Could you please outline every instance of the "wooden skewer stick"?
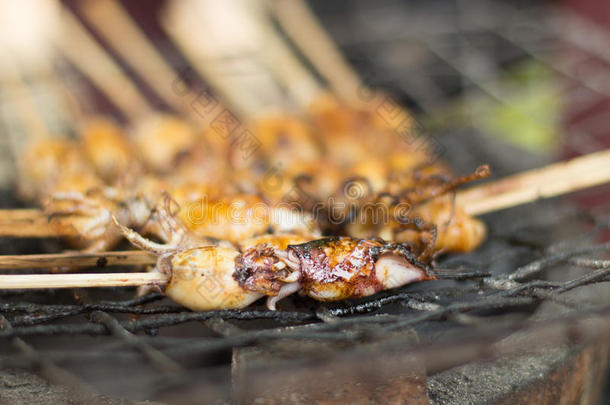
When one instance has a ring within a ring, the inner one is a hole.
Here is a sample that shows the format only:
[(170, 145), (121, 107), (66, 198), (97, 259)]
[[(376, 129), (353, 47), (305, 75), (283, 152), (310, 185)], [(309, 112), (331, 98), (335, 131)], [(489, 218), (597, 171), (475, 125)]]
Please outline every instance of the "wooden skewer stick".
[(144, 98), (135, 85), (116, 62), (111, 58), (67, 7), (63, 7), (62, 18), (62, 37), (57, 41), (57, 45), (63, 55), (103, 92), (115, 106), (119, 108), (129, 119), (133, 121), (144, 115), (151, 112), (153, 106)]
[(73, 236), (77, 236), (76, 230), (69, 226), (60, 226), (57, 224), (46, 220), (32, 219), (21, 219), (23, 220), (7, 221), (0, 220), (0, 236), (7, 237), (40, 238), (49, 238)]
[(139, 75), (146, 80), (147, 84), (169, 105), (176, 110), (190, 115), (194, 114), (193, 109), (188, 107), (184, 98), (174, 92), (172, 84), (176, 79), (178, 75), (157, 49), (150, 41), (118, 0), (90, 0), (78, 3), (87, 20), (91, 24), (131, 67)]
[(274, 113), (281, 110), (285, 100), (280, 87), (261, 61), (254, 55), (262, 44), (257, 43), (256, 32), (252, 29), (254, 24), (236, 1), (183, 1), (169, 1), (161, 17), (161, 24), (164, 30), (198, 73), (222, 97), (241, 120), (248, 121), (269, 113)]
[(152, 272), (141, 272), (139, 273), (104, 273), (82, 274), (49, 274), (15, 275), (0, 275), (0, 289), (38, 289), (61, 288), (102, 287), (120, 287), (150, 285), (162, 285), (168, 283), (168, 277), (160, 273)]
[(2, 209), (0, 212), (0, 236), (11, 237), (35, 237), (40, 238), (49, 237), (78, 236), (76, 230), (71, 226), (52, 221), (49, 221), (49, 216), (39, 209)]
[(133, 251), (116, 251), (86, 254), (87, 253), (68, 253), (46, 254), (24, 255), (6, 255), (0, 256), (0, 269), (12, 269), (25, 268), (32, 269), (37, 268), (70, 267), (76, 266), (83, 267), (91, 267), (95, 266), (99, 267), (121, 265), (150, 265), (156, 263), (156, 257), (144, 251), (135, 250)]
[(0, 209), (0, 223), (10, 222), (15, 221), (32, 221), (36, 219), (40, 219), (45, 218), (43, 212), (39, 209), (33, 208), (31, 209)]
[(340, 51), (308, 6), (303, 0), (272, 0), (273, 9), (282, 28), (314, 67), (318, 73), (322, 75), (336, 95), (347, 102), (359, 102), (358, 91), (362, 89), (363, 84), (357, 74), (345, 59)]
[[(610, 181), (610, 149), (578, 157), (568, 161), (560, 162), (514, 175), (507, 178), (476, 186), (457, 192), (456, 203), (469, 214), (474, 216), (564, 194), (580, 190), (605, 183)], [(48, 237), (57, 236), (58, 227), (48, 223), (47, 217), (42, 211), (33, 209), (0, 210), (0, 236), (17, 236)], [(70, 229), (64, 229), (62, 235), (70, 235)]]
[(456, 204), (462, 207), (470, 215), (478, 215), (548, 198), (602, 184), (610, 181), (610, 149), (589, 154), (566, 161), (553, 164), (539, 169), (535, 169), (511, 176), (507, 178), (478, 186), (458, 192), (456, 198)]
[(260, 52), (264, 62), (273, 73), (276, 78), (289, 92), (300, 108), (308, 108), (314, 100), (322, 94), (323, 89), (315, 77), (302, 63), (290, 48), (285, 40), (273, 26), (269, 19), (265, 3), (243, 3), (244, 10), (249, 16), (256, 29), (260, 33), (262, 45)]
[[(469, 189), (458, 193), (457, 201), (470, 215), (477, 215), (582, 189), (610, 181), (610, 150), (605, 150), (516, 175), (505, 179)], [(147, 285), (156, 285), (166, 283), (167, 277), (156, 273), (107, 273), (103, 274), (9, 275), (0, 275), (0, 289), (23, 289), (124, 286)], [(66, 266), (123, 265), (142, 265), (155, 263), (155, 257), (144, 251), (128, 251), (91, 254), (74, 253), (18, 256), (0, 256), (0, 269), (61, 267)], [(17, 212), (14, 217), (20, 217)]]

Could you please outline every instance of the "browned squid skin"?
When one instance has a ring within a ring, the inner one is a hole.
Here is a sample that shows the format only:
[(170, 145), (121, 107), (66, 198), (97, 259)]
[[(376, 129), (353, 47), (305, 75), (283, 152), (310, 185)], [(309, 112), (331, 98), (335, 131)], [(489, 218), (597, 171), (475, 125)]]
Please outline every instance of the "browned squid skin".
[(169, 241), (164, 244), (155, 243), (123, 225), (114, 217), (121, 232), (133, 245), (160, 256), (154, 270), (168, 276), (168, 282), (164, 289), (165, 294), (177, 302), (193, 310), (203, 310), (243, 308), (262, 296), (267, 296), (267, 308), (276, 310), (276, 302), (296, 291), (320, 301), (330, 301), (367, 296), (383, 290), (399, 287), (417, 281), (433, 279), (426, 265), (418, 261), (406, 245), (387, 243), (380, 240), (367, 240), (344, 237), (317, 239), (310, 235), (286, 234), (264, 235), (245, 240), (238, 247), (222, 241), (200, 241), (171, 213), (168, 203), (160, 208), (161, 222)]
[[(440, 162), (431, 162), (424, 150), (401, 140), (396, 131), (397, 122), (389, 122), (375, 109), (342, 105), (336, 99), (326, 98), (312, 107), (309, 123), (293, 117), (272, 117), (263, 119), (250, 126), (261, 144), (246, 160), (244, 150), (217, 133), (199, 134), (178, 118), (162, 115), (151, 117), (136, 130), (131, 140), (123, 137), (122, 130), (109, 121), (93, 117), (84, 128), (80, 142), (56, 139), (33, 142), (24, 154), (21, 187), (23, 195), (44, 203), (46, 211), (57, 223), (75, 228), (83, 243), (72, 246), (93, 250), (103, 250), (113, 247), (120, 239), (109, 220), (112, 213), (128, 226), (139, 227), (148, 219), (163, 190), (168, 190), (182, 207), (179, 215), (191, 230), (204, 237), (211, 236), (237, 243), (249, 237), (266, 233), (318, 233), (308, 214), (313, 213), (328, 234), (345, 234), (357, 238), (381, 237), (386, 240), (412, 243), (420, 248), (431, 240), (428, 230), (404, 229), (397, 223), (378, 223), (362, 214), (363, 221), (337, 223), (336, 218), (351, 218), (353, 211), (380, 195), (387, 194), (413, 205), (412, 215), (437, 226), (438, 232), (434, 248), (460, 252), (474, 249), (485, 237), (485, 225), (453, 206), (451, 199), (441, 196), (455, 175)], [(300, 205), (306, 212), (299, 221), (288, 227), (266, 217), (258, 218), (251, 208), (266, 206), (269, 213), (288, 213), (285, 202)], [(148, 173), (135, 174), (131, 169), (134, 162)], [(165, 235), (150, 231), (164, 241)], [(430, 199), (430, 203), (424, 206), (419, 204)], [(234, 202), (237, 208), (227, 209)]]
[(406, 245), (387, 243), (381, 240), (369, 240), (346, 237), (334, 237), (315, 240), (295, 245), (290, 245), (283, 251), (266, 244), (254, 246), (236, 258), (234, 278), (245, 290), (264, 294), (270, 297), (267, 304), (270, 309), (275, 309), (277, 301), (295, 292), (299, 292), (320, 301), (331, 301), (368, 296), (383, 290), (398, 287), (417, 281), (433, 279), (426, 265), (418, 261)]
[(87, 119), (80, 134), (81, 142), (81, 147), (85, 156), (101, 178), (110, 184), (114, 184), (120, 179), (129, 176), (136, 176), (140, 170), (140, 165), (137, 159), (134, 158), (135, 152), (132, 144), (129, 142), (126, 134), (121, 127), (106, 117), (97, 116)]
[(309, 213), (299, 211), (291, 207), (278, 205), (269, 205), (262, 199), (255, 195), (245, 194), (239, 194), (227, 197), (209, 198), (205, 195), (194, 201), (184, 204), (178, 215), (188, 229), (197, 234), (229, 241), (233, 243), (239, 243), (252, 237), (269, 233), (275, 234), (294, 233), (305, 235), (314, 234), (319, 234), (315, 221)]
[(169, 173), (175, 166), (177, 157), (188, 152), (194, 148), (198, 140), (196, 131), (187, 123), (175, 116), (168, 114), (154, 114), (137, 123), (133, 131), (132, 137), (136, 152), (148, 169), (156, 173)]
[(58, 136), (52, 137), (36, 138), (28, 142), (23, 151), (19, 160), (19, 174), (18, 191), (21, 198), (27, 200), (40, 201), (56, 190), (56, 185), (68, 176), (77, 175), (86, 175), (89, 179), (94, 173), (93, 169), (80, 152), (79, 144), (70, 139)]
[(154, 271), (168, 276), (168, 282), (162, 289), (165, 294), (178, 303), (194, 311), (200, 311), (220, 309), (234, 309), (246, 307), (265, 294), (243, 288), (234, 278), (235, 264), (243, 252), (259, 249), (264, 246), (270, 249), (283, 249), (290, 243), (300, 243), (310, 239), (299, 235), (264, 235), (243, 241), (239, 248), (225, 241), (204, 240), (191, 233), (169, 210), (168, 203), (159, 208), (161, 224), (169, 240), (164, 244), (159, 244), (145, 238), (138, 233), (124, 226), (115, 217), (115, 222), (123, 235), (135, 246), (155, 254), (159, 257)]
[(384, 289), (383, 279), (377, 277), (375, 265), (385, 243), (379, 241), (348, 238), (342, 238), (329, 238), (289, 247), (289, 252), (294, 254), (298, 260), (301, 271), (301, 278), (300, 282), (304, 293), (319, 300), (328, 301), (372, 295)]

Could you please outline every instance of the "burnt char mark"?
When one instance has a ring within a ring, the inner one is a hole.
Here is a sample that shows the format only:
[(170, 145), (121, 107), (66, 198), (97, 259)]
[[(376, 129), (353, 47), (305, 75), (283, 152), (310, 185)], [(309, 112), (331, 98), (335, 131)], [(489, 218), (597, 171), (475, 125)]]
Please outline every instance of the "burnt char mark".
[(261, 293), (269, 295), (276, 295), (279, 291), (283, 283), (279, 280), (286, 276), (286, 272), (274, 270), (274, 266), (279, 260), (273, 253), (273, 249), (266, 245), (258, 245), (246, 250), (247, 251), (235, 258), (235, 270), (232, 276), (241, 287), (249, 291)]
[(369, 253), (370, 257), (376, 261), (378, 261), (377, 260), (383, 251), (384, 248), (380, 246), (373, 246), (369, 248)]
[(232, 276), (237, 282), (239, 285), (243, 287), (247, 281), (250, 274), (249, 270), (244, 266), (243, 259), (242, 255), (238, 255), (235, 259), (235, 270)]
[(205, 238), (210, 245), (216, 245), (220, 244), (221, 241), (222, 243), (222, 240), (216, 237), (210, 236), (208, 236)]
[(300, 245), (294, 245), (289, 248), (298, 256), (301, 262), (302, 284), (305, 291), (319, 298), (324, 295), (324, 300), (332, 300), (349, 298), (367, 295), (379, 291), (383, 288), (376, 276), (375, 269), (375, 264), (379, 256), (383, 251), (383, 244), (377, 241), (372, 241), (343, 237), (323, 239)]
[(106, 266), (108, 262), (108, 261), (106, 257), (100, 257), (96, 262), (96, 266), (100, 268), (102, 268)]
[(318, 239), (300, 244), (294, 245), (289, 245), (288, 248), (296, 251), (301, 255), (308, 257), (312, 250), (320, 249), (331, 245), (335, 243), (341, 239), (341, 237), (329, 237), (327, 238)]
[(320, 279), (329, 282), (334, 281), (331, 276), (331, 270), (328, 257), (324, 251), (325, 245), (318, 243), (314, 245), (307, 243), (308, 244), (296, 245), (292, 245), (288, 247), (300, 261), (301, 272), (305, 282), (312, 279)]

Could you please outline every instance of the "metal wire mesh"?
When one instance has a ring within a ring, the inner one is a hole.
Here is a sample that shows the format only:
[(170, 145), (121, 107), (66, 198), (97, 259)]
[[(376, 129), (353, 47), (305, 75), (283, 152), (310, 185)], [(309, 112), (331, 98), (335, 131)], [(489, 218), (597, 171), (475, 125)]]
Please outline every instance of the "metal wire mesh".
[[(607, 217), (590, 217), (594, 225), (585, 243), (578, 244), (574, 239), (561, 239), (548, 246), (519, 244), (518, 238), (508, 239), (515, 247), (492, 247), (500, 238), (491, 241), (474, 257), (463, 257), (440, 262), (436, 271), (450, 279), (411, 286), (356, 302), (324, 304), (295, 300), (293, 309), (271, 312), (259, 308), (193, 313), (170, 304), (159, 302), (162, 296), (155, 294), (135, 299), (89, 303), (56, 304), (57, 293), (40, 294), (27, 301), (20, 295), (5, 297), (0, 309), (3, 315), (0, 338), (11, 343), (10, 347), (3, 346), (2, 368), (39, 369), (49, 381), (81, 385), (84, 391), (91, 385), (99, 389), (99, 381), (80, 381), (78, 369), (84, 364), (92, 368), (112, 368), (127, 362), (136, 381), (129, 378), (116, 385), (129, 384), (129, 396), (156, 398), (162, 391), (191, 384), (199, 385), (198, 379), (223, 367), (230, 368), (228, 354), (232, 350), (290, 340), (343, 343), (353, 346), (378, 340), (393, 332), (413, 330), (419, 334), (420, 345), (407, 344), (410, 353), (418, 355), (431, 373), (474, 360), (519, 352), (521, 347), (505, 347), (496, 353), (488, 346), (517, 331), (546, 336), (545, 345), (566, 341), (589, 342), (608, 332), (610, 327), (607, 317), (610, 308), (603, 298), (590, 302), (595, 296), (569, 294), (575, 291), (588, 291), (588, 286), (610, 280), (610, 261), (595, 258), (595, 253), (608, 252), (610, 243), (589, 243), (608, 227)], [(566, 313), (539, 322), (530, 318), (533, 308), (542, 302), (551, 302)], [(453, 359), (449, 353), (460, 353), (464, 346), (475, 344), (487, 349)], [(499, 263), (516, 260), (524, 264), (495, 275)], [(564, 281), (550, 281), (542, 272), (563, 273), (569, 270), (573, 274), (562, 277)], [(559, 220), (564, 223), (583, 213), (567, 209)], [(84, 336), (104, 335), (109, 338), (86, 339), (88, 344), (69, 347)], [(189, 334), (171, 331), (181, 325), (189, 325)], [(126, 296), (129, 292), (115, 290), (108, 293), (114, 296)], [(516, 237), (521, 229), (517, 227), (503, 237)], [(595, 329), (585, 327), (589, 319), (597, 322)], [(528, 350), (533, 350), (543, 342), (534, 340)], [(527, 224), (528, 230), (536, 229), (537, 224)], [(172, 401), (182, 398), (174, 391)], [(583, 240), (581, 231), (573, 235)], [(131, 314), (131, 318), (125, 319), (122, 314)], [(222, 329), (233, 329), (230, 334)], [(212, 366), (207, 362), (216, 359)]]

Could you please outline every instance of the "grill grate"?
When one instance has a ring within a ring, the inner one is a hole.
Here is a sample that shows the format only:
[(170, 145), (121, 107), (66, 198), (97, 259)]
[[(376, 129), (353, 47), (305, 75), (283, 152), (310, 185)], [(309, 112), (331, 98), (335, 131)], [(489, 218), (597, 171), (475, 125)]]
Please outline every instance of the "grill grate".
[[(84, 304), (74, 297), (70, 304), (56, 304), (57, 298), (68, 300), (68, 295), (50, 291), (36, 294), (27, 299), (21, 294), (5, 296), (0, 308), (3, 315), (0, 339), (12, 342), (11, 347), (3, 346), (2, 368), (22, 368), (40, 371), (48, 381), (79, 386), (81, 390), (104, 387), (100, 381), (77, 378), (81, 366), (111, 370), (128, 362), (132, 375), (119, 385), (128, 385), (106, 392), (137, 398), (171, 398), (171, 402), (184, 399), (179, 392), (189, 385), (199, 387), (203, 376), (207, 379), (225, 373), (224, 384), (229, 385), (230, 352), (288, 341), (329, 343), (357, 347), (366, 343), (382, 341), (393, 333), (413, 331), (419, 335), (420, 344), (406, 343), (409, 354), (419, 356), (431, 372), (483, 358), (487, 359), (519, 351), (520, 347), (504, 348), (496, 353), (490, 348), (502, 339), (518, 331), (533, 336), (531, 351), (544, 342), (588, 342), (609, 331), (610, 305), (602, 299), (592, 303), (591, 290), (608, 291), (604, 282), (610, 281), (610, 261), (597, 258), (610, 249), (610, 243), (593, 243), (608, 227), (607, 213), (594, 215), (573, 209), (559, 210), (565, 214), (557, 223), (580, 223), (591, 228), (584, 238), (577, 227), (571, 237), (557, 240), (546, 246), (530, 239), (524, 243), (518, 236), (521, 231), (549, 230), (548, 224), (525, 224), (487, 242), (481, 251), (471, 255), (445, 259), (438, 264), (437, 273), (449, 279), (417, 284), (358, 301), (323, 304), (297, 298), (284, 305), (294, 307), (273, 313), (256, 307), (249, 309), (193, 313), (166, 302), (160, 294), (153, 294), (134, 299), (102, 301), (89, 297), (94, 303)], [(554, 310), (565, 313), (536, 319), (541, 303), (552, 303)], [(109, 289), (105, 294), (114, 297), (130, 296), (131, 291)], [(511, 262), (512, 271), (497, 273), (497, 263)], [(480, 349), (465, 357), (456, 355), (473, 345)], [(591, 319), (598, 323), (595, 329), (584, 327)], [(72, 343), (83, 339), (91, 343), (69, 347)], [(550, 281), (558, 274), (562, 274), (562, 279)], [(534, 338), (539, 335), (547, 337), (541, 341)], [(231, 392), (226, 386), (224, 394)], [(160, 394), (171, 392), (169, 397)]]

